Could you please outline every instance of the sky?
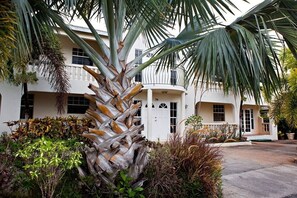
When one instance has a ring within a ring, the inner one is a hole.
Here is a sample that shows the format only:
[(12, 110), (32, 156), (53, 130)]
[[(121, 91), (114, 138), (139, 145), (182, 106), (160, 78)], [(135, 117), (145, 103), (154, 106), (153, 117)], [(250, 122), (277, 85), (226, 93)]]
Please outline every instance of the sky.
[[(226, 24), (227, 24), (233, 21), (238, 17), (242, 15), (256, 5), (264, 1), (262, 0), (247, 0), (250, 2), (248, 3), (247, 3), (242, 0), (232, 0), (232, 2), (236, 5), (239, 10), (233, 9), (234, 15), (233, 15), (230, 13), (226, 13), (225, 17), (226, 19)], [(92, 22), (93, 25), (96, 24), (95, 27), (96, 29), (106, 31), (103, 21), (102, 21), (98, 23), (98, 22), (94, 20)], [(84, 27), (88, 27), (87, 26), (82, 20), (75, 20), (75, 21), (71, 23), (71, 24)], [(170, 31), (171, 34), (176, 35), (179, 33), (179, 29), (177, 28), (175, 29)]]

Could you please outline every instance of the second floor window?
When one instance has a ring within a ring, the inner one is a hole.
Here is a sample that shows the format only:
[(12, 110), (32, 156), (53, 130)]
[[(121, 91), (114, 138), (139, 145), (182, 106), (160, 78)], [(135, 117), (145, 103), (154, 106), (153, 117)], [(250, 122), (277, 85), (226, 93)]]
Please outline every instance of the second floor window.
[[(135, 82), (142, 82), (142, 73), (140, 72), (136, 74), (135, 77)], [(135, 49), (135, 58), (136, 58), (142, 55), (142, 50), (138, 49)], [(142, 58), (140, 59), (137, 61), (136, 60), (136, 65), (134, 66), (139, 66), (137, 65), (142, 64)]]
[(81, 49), (77, 48), (73, 48), (72, 55), (72, 64), (76, 64), (83, 65), (93, 66), (93, 63), (86, 53)]
[(177, 71), (175, 70), (171, 70), (170, 81), (171, 85), (176, 85), (177, 83)]
[(213, 115), (214, 121), (225, 121), (225, 112), (224, 105), (213, 105)]
[[(142, 50), (139, 49), (135, 49), (135, 58), (136, 58), (142, 55)], [(135, 63), (138, 64), (142, 64), (142, 58), (141, 58)]]

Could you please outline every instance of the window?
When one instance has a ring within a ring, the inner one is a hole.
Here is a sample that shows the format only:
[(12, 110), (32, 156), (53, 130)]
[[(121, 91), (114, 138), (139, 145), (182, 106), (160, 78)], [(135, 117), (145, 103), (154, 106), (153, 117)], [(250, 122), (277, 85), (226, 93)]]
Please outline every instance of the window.
[[(32, 94), (28, 94), (28, 103), (29, 107), (28, 111), (29, 115), (29, 118), (33, 118), (33, 111), (34, 99), (34, 95)], [(25, 95), (23, 95), (21, 99), (21, 104), (20, 115), (20, 119), (25, 119)]]
[[(142, 50), (140, 49), (135, 49), (135, 58), (136, 58), (142, 55)], [(140, 58), (137, 62), (136, 60), (136, 64), (142, 64), (143, 62), (142, 63), (142, 58)]]
[(225, 114), (224, 105), (213, 105), (213, 113), (214, 121), (225, 121)]
[(171, 84), (172, 85), (176, 85), (177, 83), (177, 74), (176, 70), (171, 70), (170, 80)]
[(72, 55), (72, 64), (87, 65), (92, 66), (93, 64), (93, 63), (86, 53), (81, 49), (77, 48), (73, 48)]
[[(136, 74), (135, 77), (135, 82), (142, 82), (142, 73), (140, 72)], [(136, 58), (142, 55), (142, 50), (138, 49), (135, 49), (135, 58)], [(136, 67), (140, 64), (142, 64), (142, 58), (140, 58), (137, 62), (136, 60), (136, 64), (135, 67)]]
[[(136, 126), (141, 125), (141, 107), (140, 107), (134, 117), (134, 119), (138, 119), (138, 121), (134, 123)], [(141, 102), (141, 100), (134, 100), (133, 103), (135, 104), (139, 102)]]
[(167, 109), (167, 105), (165, 103), (161, 103), (159, 106), (159, 108), (163, 108)]
[(171, 102), (170, 105), (170, 133), (176, 133), (177, 131), (177, 103), (175, 102)]
[(266, 109), (261, 109), (260, 112), (260, 116), (262, 117), (263, 121), (263, 123), (269, 123), (270, 122), (268, 114), (268, 112), (270, 110)]
[(89, 107), (89, 101), (83, 97), (81, 96), (68, 96), (68, 104), (67, 113), (70, 114), (84, 114)]
[(254, 129), (254, 116), (253, 113), (254, 115), (253, 110), (252, 108), (250, 112), (251, 116), (251, 129)]

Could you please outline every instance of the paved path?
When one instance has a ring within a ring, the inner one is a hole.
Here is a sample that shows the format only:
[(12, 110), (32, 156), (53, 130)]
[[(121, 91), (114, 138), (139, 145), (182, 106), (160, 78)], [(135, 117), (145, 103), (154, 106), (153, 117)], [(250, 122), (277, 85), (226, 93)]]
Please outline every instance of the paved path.
[(223, 192), (225, 198), (260, 198), (264, 197), (271, 198), (297, 198), (297, 164), (293, 162), (296, 157), (297, 159), (297, 142), (290, 142), (293, 144), (286, 144), (288, 142), (280, 141), (278, 142), (255, 143), (251, 146), (245, 146), (222, 148), (223, 154)]

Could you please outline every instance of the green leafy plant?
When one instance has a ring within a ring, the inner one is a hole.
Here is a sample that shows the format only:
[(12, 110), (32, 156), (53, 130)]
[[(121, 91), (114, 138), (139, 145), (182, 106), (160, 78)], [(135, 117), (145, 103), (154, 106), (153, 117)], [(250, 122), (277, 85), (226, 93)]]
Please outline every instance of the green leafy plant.
[(78, 166), (81, 162), (82, 156), (80, 152), (71, 150), (70, 147), (67, 147), (65, 141), (53, 141), (43, 137), (34, 142), (29, 142), (25, 144), (23, 149), (22, 149), (17, 152), (17, 156), (22, 157), (25, 161), (25, 165), (24, 167), (28, 172), (32, 179), (34, 179), (40, 188), (43, 198), (50, 198), (54, 196), (55, 189), (57, 185), (63, 176), (66, 170), (68, 170)]
[(38, 196), (39, 189), (35, 182), (29, 177), (24, 172), (23, 165), (23, 161), (21, 158), (15, 157), (17, 151), (22, 148), (23, 141), (17, 141), (11, 138), (9, 134), (3, 133), (0, 137), (0, 197), (29, 197)]
[(192, 126), (194, 130), (196, 130), (202, 127), (202, 122), (203, 118), (201, 116), (197, 115), (193, 115), (189, 117), (186, 120), (185, 125), (188, 126)]
[(136, 185), (132, 185), (131, 183), (133, 180), (134, 179), (130, 177), (124, 172), (126, 171), (120, 171), (119, 175), (120, 177), (120, 179), (116, 188), (115, 193), (117, 196), (127, 198), (125, 197), (138, 198), (144, 198), (144, 196), (142, 193), (143, 190), (145, 190), (141, 187)]

